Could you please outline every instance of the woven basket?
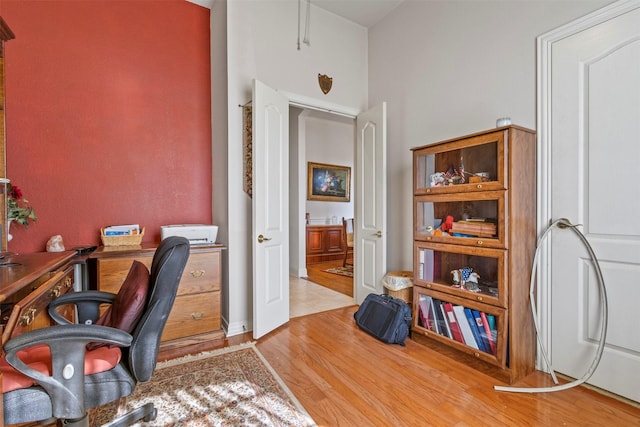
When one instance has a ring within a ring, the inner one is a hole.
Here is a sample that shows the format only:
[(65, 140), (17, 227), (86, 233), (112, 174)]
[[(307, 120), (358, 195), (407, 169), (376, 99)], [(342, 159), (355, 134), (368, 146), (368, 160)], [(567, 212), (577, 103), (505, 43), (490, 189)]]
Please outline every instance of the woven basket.
[(406, 288), (396, 291), (385, 288), (385, 293), (395, 298), (396, 298), (400, 299), (409, 304), (411, 304), (413, 300), (413, 287), (408, 287), (410, 288)]
[(144, 235), (145, 230), (144, 226), (140, 233), (136, 235), (125, 235), (105, 236), (103, 227), (101, 230), (101, 239), (104, 246), (132, 246), (141, 245), (142, 239)]

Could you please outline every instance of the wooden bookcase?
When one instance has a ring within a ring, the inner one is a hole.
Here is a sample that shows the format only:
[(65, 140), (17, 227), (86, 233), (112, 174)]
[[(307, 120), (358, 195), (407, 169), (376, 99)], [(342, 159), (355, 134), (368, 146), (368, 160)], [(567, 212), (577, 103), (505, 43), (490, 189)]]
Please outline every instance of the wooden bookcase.
[[(412, 338), (417, 342), (436, 349), (502, 381), (511, 384), (531, 373), (535, 367), (535, 335), (529, 299), (529, 286), (533, 254), (536, 243), (536, 140), (534, 131), (516, 126), (505, 126), (413, 149), (414, 239), (414, 286)], [(465, 278), (471, 272), (475, 273), (464, 283), (454, 283), (453, 270)], [(477, 337), (472, 333), (473, 322), (478, 326)], [(465, 317), (471, 313), (471, 324)], [(467, 321), (468, 329), (461, 323)]]

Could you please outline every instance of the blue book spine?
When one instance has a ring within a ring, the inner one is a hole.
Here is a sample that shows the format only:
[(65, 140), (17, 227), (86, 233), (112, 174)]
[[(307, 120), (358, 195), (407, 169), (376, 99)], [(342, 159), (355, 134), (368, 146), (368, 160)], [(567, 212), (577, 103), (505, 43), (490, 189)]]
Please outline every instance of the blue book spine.
[(474, 317), (479, 334), (486, 352), (490, 354), (494, 354), (491, 350), (491, 346), (487, 337), (486, 331), (484, 327), (484, 323), (481, 316), (480, 312), (477, 310), (472, 310), (473, 316)]
[(471, 309), (465, 307), (464, 309), (465, 315), (470, 326), (473, 335), (478, 347), (482, 351), (487, 352), (482, 339), (479, 332), (478, 327), (472, 312)]

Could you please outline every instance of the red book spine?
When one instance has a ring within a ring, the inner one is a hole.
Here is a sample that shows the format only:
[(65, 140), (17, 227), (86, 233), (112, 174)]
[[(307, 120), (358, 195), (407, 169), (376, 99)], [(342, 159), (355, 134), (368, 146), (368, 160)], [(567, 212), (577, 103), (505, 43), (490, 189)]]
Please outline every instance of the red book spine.
[(447, 320), (453, 337), (457, 342), (465, 343), (459, 324), (457, 322), (456, 317), (454, 313), (453, 307), (451, 303), (445, 302), (443, 305), (447, 316)]
[(493, 338), (492, 332), (490, 328), (490, 326), (485, 313), (484, 312), (480, 312), (481, 317), (484, 328), (485, 329), (491, 350), (491, 351), (495, 356), (497, 353), (496, 344)]

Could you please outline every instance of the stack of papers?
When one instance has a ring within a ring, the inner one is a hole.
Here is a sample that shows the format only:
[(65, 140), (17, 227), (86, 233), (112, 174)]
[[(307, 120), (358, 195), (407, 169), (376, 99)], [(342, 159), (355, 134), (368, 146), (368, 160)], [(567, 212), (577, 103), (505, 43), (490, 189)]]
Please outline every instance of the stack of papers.
[(104, 228), (104, 236), (127, 235), (136, 235), (140, 234), (140, 226), (137, 224), (132, 224), (130, 225), (119, 225), (109, 226)]

